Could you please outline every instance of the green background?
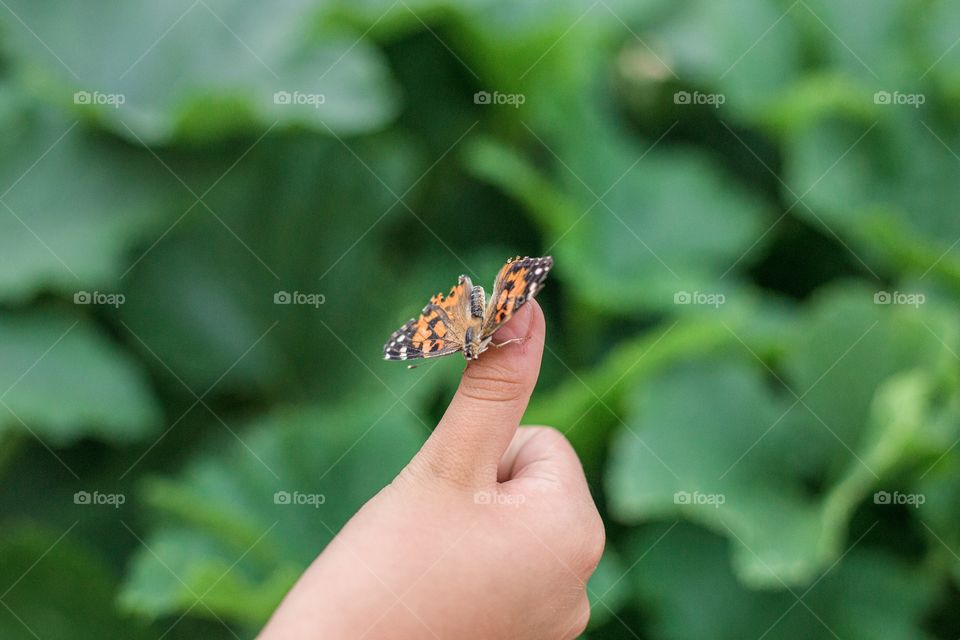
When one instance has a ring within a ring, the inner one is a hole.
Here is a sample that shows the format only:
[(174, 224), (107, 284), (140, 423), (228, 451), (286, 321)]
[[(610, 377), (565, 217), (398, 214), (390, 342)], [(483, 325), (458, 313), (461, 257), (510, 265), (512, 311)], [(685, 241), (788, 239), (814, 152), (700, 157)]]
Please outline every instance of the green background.
[[(946, 0), (622, 0), (312, 1), (172, 0), (160, 3), (0, 1), (0, 615), (0, 638), (245, 638), (254, 636), (292, 582), (354, 511), (401, 468), (435, 425), (464, 365), (457, 356), (412, 369), (380, 360), (385, 337), (462, 272), (486, 285), (508, 255), (553, 255), (557, 265), (540, 300), (549, 324), (543, 371), (525, 421), (554, 425), (576, 445), (608, 529), (608, 549), (588, 589), (595, 604), (589, 638), (956, 638), (960, 632), (960, 313), (960, 5)], [(276, 504), (282, 491), (324, 495), (320, 506)], [(322, 304), (274, 304), (279, 292), (314, 294)]]

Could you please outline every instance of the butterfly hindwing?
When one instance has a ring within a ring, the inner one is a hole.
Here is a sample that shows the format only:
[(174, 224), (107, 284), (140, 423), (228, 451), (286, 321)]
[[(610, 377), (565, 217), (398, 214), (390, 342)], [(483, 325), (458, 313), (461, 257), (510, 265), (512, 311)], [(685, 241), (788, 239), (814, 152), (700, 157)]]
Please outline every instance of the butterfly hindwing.
[(493, 291), (487, 307), (481, 333), (484, 338), (490, 336), (501, 326), (508, 321), (517, 310), (528, 300), (534, 297), (542, 287), (553, 264), (552, 256), (534, 257), (516, 258), (503, 266), (496, 278)]
[(453, 287), (446, 298), (440, 293), (434, 296), (424, 308), (418, 318), (410, 320), (392, 334), (384, 347), (384, 360), (405, 360), (441, 356), (456, 352), (463, 348), (465, 327), (465, 310), (469, 303), (469, 294), (471, 287), (470, 279), (462, 275), (459, 283)]

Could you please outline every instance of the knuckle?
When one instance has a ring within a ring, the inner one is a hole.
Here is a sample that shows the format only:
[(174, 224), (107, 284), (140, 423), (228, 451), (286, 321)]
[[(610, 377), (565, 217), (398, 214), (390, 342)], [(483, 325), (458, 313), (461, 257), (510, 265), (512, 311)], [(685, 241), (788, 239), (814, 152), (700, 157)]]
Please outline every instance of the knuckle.
[(574, 613), (570, 632), (566, 637), (572, 640), (579, 637), (586, 629), (589, 623), (591, 612), (590, 604), (588, 598), (584, 595), (577, 606)]
[(545, 426), (540, 425), (536, 426), (528, 427), (534, 431), (537, 438), (541, 438), (546, 441), (552, 446), (560, 449), (564, 449), (570, 453), (575, 453), (572, 445), (564, 434), (557, 429), (551, 426)]
[(581, 522), (578, 527), (580, 535), (576, 539), (575, 547), (572, 551), (575, 562), (575, 567), (582, 578), (587, 579), (594, 571), (600, 562), (605, 548), (606, 536), (602, 520), (596, 510), (592, 509), (587, 522)]
[(592, 573), (599, 563), (603, 555), (605, 547), (606, 539), (605, 529), (601, 519), (597, 516), (596, 523), (592, 528), (592, 530), (588, 536), (588, 541), (586, 545), (586, 555), (589, 562), (589, 572)]

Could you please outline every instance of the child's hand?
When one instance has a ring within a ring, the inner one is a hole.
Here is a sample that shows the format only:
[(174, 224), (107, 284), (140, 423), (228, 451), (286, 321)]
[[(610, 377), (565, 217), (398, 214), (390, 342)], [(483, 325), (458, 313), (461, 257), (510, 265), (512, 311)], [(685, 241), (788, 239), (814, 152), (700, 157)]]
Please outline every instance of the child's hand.
[(468, 366), (458, 390), (436, 430), (402, 473), (358, 512), (297, 582), (262, 633), (261, 639), (488, 638), (576, 638), (590, 618), (585, 583), (598, 563), (604, 546), (604, 530), (575, 453), (562, 434), (548, 427), (517, 427), (537, 380), (543, 349), (544, 317), (537, 303), (530, 300), (496, 336), (495, 342), (529, 335), (529, 340), (499, 349), (492, 348)]

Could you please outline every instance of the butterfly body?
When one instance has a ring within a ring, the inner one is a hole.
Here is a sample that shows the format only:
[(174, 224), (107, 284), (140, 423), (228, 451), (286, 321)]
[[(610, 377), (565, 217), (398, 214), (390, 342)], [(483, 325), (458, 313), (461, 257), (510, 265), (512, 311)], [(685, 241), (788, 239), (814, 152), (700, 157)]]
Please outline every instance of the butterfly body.
[(384, 359), (389, 360), (403, 360), (441, 356), (461, 351), (467, 360), (476, 360), (490, 345), (495, 331), (509, 320), (518, 309), (538, 292), (552, 267), (552, 258), (548, 256), (539, 258), (516, 258), (507, 262), (497, 275), (489, 302), (483, 287), (473, 285), (469, 277), (462, 275), (446, 297), (438, 292), (423, 309), (419, 317), (410, 320), (393, 333), (384, 347)]

